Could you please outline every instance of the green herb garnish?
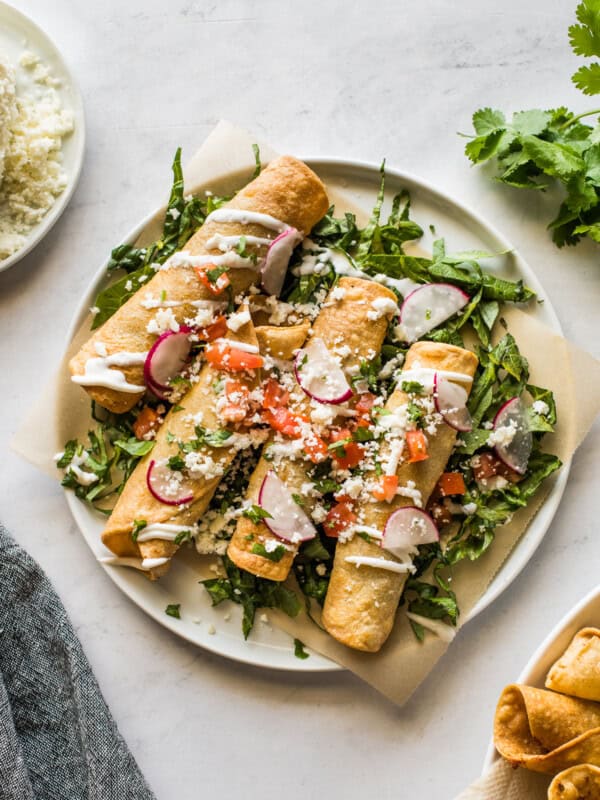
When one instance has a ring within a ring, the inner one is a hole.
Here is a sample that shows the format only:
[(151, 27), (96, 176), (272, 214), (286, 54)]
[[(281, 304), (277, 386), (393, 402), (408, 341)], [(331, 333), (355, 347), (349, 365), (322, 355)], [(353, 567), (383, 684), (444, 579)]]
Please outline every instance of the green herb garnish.
[(164, 612), (169, 616), (173, 617), (177, 619), (181, 619), (180, 611), (181, 603), (175, 604), (168, 604)]

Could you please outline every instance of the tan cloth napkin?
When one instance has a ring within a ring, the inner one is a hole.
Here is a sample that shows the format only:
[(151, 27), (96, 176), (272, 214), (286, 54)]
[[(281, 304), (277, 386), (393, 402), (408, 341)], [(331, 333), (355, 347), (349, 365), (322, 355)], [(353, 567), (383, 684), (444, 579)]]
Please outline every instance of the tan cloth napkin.
[[(522, 351), (530, 361), (532, 382), (552, 388), (555, 392), (560, 420), (556, 434), (547, 438), (547, 447), (567, 462), (587, 432), (600, 408), (600, 364), (529, 314), (507, 306), (503, 314)], [(381, 652), (375, 655), (355, 652), (337, 643), (302, 614), (294, 620), (273, 609), (269, 617), (293, 636), (354, 672), (396, 703), (402, 704), (426, 677), (449, 645), (429, 633), (423, 643), (416, 642), (404, 613), (400, 612), (394, 631)], [(18, 453), (50, 475), (58, 476), (51, 456), (61, 449), (68, 438), (85, 436), (88, 426), (88, 398), (68, 377), (67, 361), (89, 334), (90, 318), (84, 314), (75, 324), (76, 331), (57, 374), (17, 432), (11, 445)], [(253, 165), (252, 145), (256, 138), (226, 122), (220, 122), (184, 170), (187, 189), (229, 192), (250, 176)], [(498, 530), (496, 540), (488, 552), (475, 563), (460, 564), (454, 571), (453, 587), (457, 593), (464, 622), (548, 495), (555, 479), (548, 480), (527, 508), (514, 515), (512, 522)], [(346, 208), (355, 209), (340, 186), (328, 187), (338, 214)], [(138, 240), (141, 244), (155, 239), (160, 229), (160, 212)], [(260, 143), (262, 161), (268, 162), (276, 153), (267, 145)]]
[(515, 769), (501, 759), (494, 763), (486, 773), (457, 796), (454, 800), (546, 800), (550, 777), (546, 775), (530, 772), (521, 768)]

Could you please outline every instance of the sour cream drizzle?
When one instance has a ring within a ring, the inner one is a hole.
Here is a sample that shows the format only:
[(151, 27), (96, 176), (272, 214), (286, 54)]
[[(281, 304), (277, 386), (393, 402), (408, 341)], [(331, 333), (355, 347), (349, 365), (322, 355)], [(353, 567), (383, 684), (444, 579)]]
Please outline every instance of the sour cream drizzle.
[(75, 375), (70, 379), (79, 385), (88, 386), (99, 386), (127, 393), (145, 392), (145, 385), (136, 385), (128, 382), (124, 374), (121, 370), (110, 368), (114, 366), (118, 367), (139, 366), (144, 364), (147, 356), (147, 352), (138, 353), (134, 352), (121, 351), (105, 357), (93, 357), (88, 359), (85, 364), (85, 372), (81, 375)]
[(278, 233), (282, 233), (290, 227), (285, 223), (270, 215), (252, 211), (228, 208), (222, 208), (214, 211), (206, 218), (205, 223), (211, 222), (224, 223), (238, 223), (242, 225), (248, 225), (255, 224)]
[(456, 634), (456, 631), (448, 625), (438, 620), (434, 620), (411, 612), (407, 612), (406, 615), (409, 619), (420, 625), (436, 635), (442, 640), (446, 642), (451, 642), (454, 638)]
[(191, 268), (209, 265), (218, 266), (224, 266), (232, 268), (241, 268), (258, 269), (260, 265), (255, 263), (252, 259), (243, 257), (231, 250), (226, 252), (222, 255), (192, 255), (189, 251), (183, 250), (172, 255), (159, 269), (166, 270), (177, 267), (186, 267)]
[(346, 556), (344, 560), (349, 563), (355, 564), (358, 569), (363, 565), (386, 570), (398, 573), (414, 573), (416, 568), (411, 564), (401, 563), (383, 558), (367, 556)]
[(432, 391), (433, 387), (434, 377), (436, 373), (440, 376), (450, 381), (471, 384), (473, 380), (472, 376), (462, 373), (453, 371), (429, 368), (421, 367), (416, 367), (409, 370), (402, 371), (398, 377), (398, 383), (401, 387), (403, 381), (409, 382), (412, 381), (420, 383), (427, 390)]
[(135, 568), (140, 570), (147, 571), (154, 569), (163, 565), (170, 561), (170, 558), (165, 557), (159, 558), (149, 558), (143, 559), (136, 557), (121, 557), (114, 556), (110, 557), (103, 557), (98, 560), (107, 566), (121, 566)]
[(236, 247), (241, 243), (242, 239), (249, 245), (260, 246), (270, 246), (272, 239), (248, 235), (234, 235), (228, 236), (217, 233), (206, 242), (206, 249), (217, 249), (226, 252)]
[(178, 535), (184, 532), (191, 531), (191, 527), (165, 523), (154, 523), (147, 526), (140, 531), (137, 536), (137, 542), (142, 542), (154, 539), (158, 539), (168, 541), (174, 541)]
[(225, 349), (228, 348), (239, 350), (250, 353), (257, 354), (260, 352), (258, 347), (251, 344), (230, 339), (219, 338), (214, 340), (213, 344)]
[(305, 251), (318, 250), (318, 254), (307, 252), (300, 265), (293, 270), (294, 274), (298, 276), (314, 274), (322, 274), (332, 267), (337, 275), (361, 278), (382, 284), (399, 292), (403, 297), (421, 285), (407, 278), (397, 279), (381, 274), (375, 275), (369, 275), (353, 265), (345, 255), (339, 251), (319, 247), (310, 240), (305, 240)]

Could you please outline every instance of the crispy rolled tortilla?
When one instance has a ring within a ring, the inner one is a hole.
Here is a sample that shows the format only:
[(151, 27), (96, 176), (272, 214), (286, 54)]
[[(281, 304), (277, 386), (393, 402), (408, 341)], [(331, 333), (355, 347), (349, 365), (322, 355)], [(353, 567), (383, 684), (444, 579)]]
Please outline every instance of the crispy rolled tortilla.
[(545, 684), (546, 688), (584, 699), (600, 701), (600, 630), (595, 628), (586, 628), (579, 631), (575, 636), (564, 653), (552, 667), (549, 672)]
[(600, 704), (591, 701), (572, 698), (553, 692), (522, 685), (509, 685), (503, 691), (497, 706), (494, 723), (494, 742), (499, 753), (514, 766), (521, 766), (532, 771), (546, 773), (553, 775), (576, 764), (585, 763), (600, 766)]
[[(312, 335), (322, 339), (328, 348), (332, 348), (341, 341), (349, 347), (349, 353), (342, 358), (342, 366), (346, 371), (359, 364), (363, 359), (375, 357), (380, 351), (387, 329), (389, 315), (384, 315), (375, 320), (369, 319), (368, 315), (373, 301), (379, 298), (387, 298), (395, 302), (396, 297), (390, 290), (377, 283), (358, 278), (342, 277), (337, 285), (346, 291), (342, 299), (333, 301), (328, 297), (312, 327)], [(268, 541), (280, 541), (272, 534), (264, 523), (254, 524), (250, 519), (241, 516), (227, 551), (229, 558), (239, 567), (255, 575), (275, 581), (284, 581), (287, 577), (299, 546), (286, 543), (288, 550), (277, 563), (251, 551), (257, 543), (264, 545)], [(301, 493), (301, 486), (308, 481), (307, 464), (304, 460), (283, 460), (275, 469), (271, 462), (261, 457), (250, 481), (246, 497), (253, 503), (257, 503), (258, 495), (263, 479), (269, 470), (273, 468), (291, 493)], [(300, 391), (290, 402), (290, 408), (296, 413), (310, 416), (311, 401)], [(304, 509), (309, 513), (314, 507), (314, 498), (304, 496)], [(272, 442), (272, 437), (265, 446)]]
[[(147, 326), (156, 314), (156, 308), (146, 308), (143, 304), (147, 295), (183, 304), (171, 308), (178, 323), (194, 316), (197, 310), (191, 301), (214, 300), (215, 296), (198, 280), (190, 269), (184, 266), (160, 270), (129, 299), (102, 327), (97, 330), (70, 362), (70, 370), (73, 377), (82, 376), (89, 359), (98, 357), (99, 351), (109, 356), (119, 353), (143, 354), (148, 351), (155, 340), (155, 335), (147, 332)], [(274, 161), (254, 180), (241, 190), (225, 207), (267, 214), (307, 234), (327, 210), (328, 200), (325, 188), (320, 179), (303, 163), (289, 156), (282, 156)], [(184, 248), (191, 255), (223, 254), (217, 247), (207, 248), (208, 241), (217, 234), (231, 236), (242, 235), (273, 239), (276, 234), (260, 225), (208, 221), (194, 234)], [(83, 387), (98, 404), (117, 414), (132, 409), (144, 392), (122, 391), (98, 385), (87, 385)], [(258, 278), (258, 270), (238, 267), (228, 270), (234, 296), (250, 287)], [(117, 368), (125, 375), (127, 383), (134, 387), (144, 385), (143, 364)], [(261, 257), (266, 251), (266, 246), (248, 244), (247, 251)]]
[[(227, 466), (233, 461), (236, 451), (234, 447), (203, 447), (200, 453), (205, 463), (211, 466), (206, 478), (200, 475), (191, 481), (194, 500), (182, 507), (164, 504), (154, 497), (147, 486), (147, 472), (151, 461), (161, 462), (179, 453), (178, 445), (173, 439), (189, 441), (194, 439), (196, 424), (208, 431), (224, 429), (218, 418), (217, 396), (213, 388), (215, 383), (229, 375), (206, 363), (201, 369), (198, 380), (180, 402), (181, 410), (171, 409), (157, 434), (153, 450), (139, 462), (126, 484), (108, 520), (102, 536), (102, 542), (119, 557), (139, 556), (143, 559), (170, 559), (179, 546), (167, 538), (153, 538), (145, 540), (146, 533), (141, 529), (137, 542), (132, 540), (135, 520), (145, 520), (147, 529), (153, 525), (192, 526), (206, 510)], [(229, 341), (259, 346), (252, 322), (248, 322), (235, 333), (230, 332)], [(257, 388), (258, 375), (247, 372), (235, 373), (236, 380), (242, 381), (251, 389)], [(144, 570), (150, 579), (154, 579), (165, 573), (169, 565), (167, 561), (153, 569)]]
[[(377, 652), (387, 639), (393, 627), (397, 608), (408, 575), (369, 565), (358, 566), (345, 560), (350, 556), (363, 556), (398, 561), (396, 557), (379, 546), (356, 535), (349, 541), (338, 543), (322, 617), (323, 626), (335, 639), (352, 648), (367, 652)], [(434, 435), (429, 436), (428, 459), (415, 463), (400, 463), (397, 472), (400, 488), (412, 481), (420, 493), (422, 506), (426, 506), (429, 497), (444, 470), (458, 433), (442, 422)], [(417, 367), (451, 371), (473, 377), (479, 360), (469, 351), (452, 345), (429, 342), (416, 342), (408, 351), (404, 367), (405, 371)], [(388, 518), (398, 508), (415, 504), (414, 499), (397, 495), (390, 503), (375, 501), (363, 504), (358, 513), (362, 524), (383, 531)], [(408, 396), (400, 389), (396, 389), (384, 407), (391, 412), (408, 402)], [(382, 444), (382, 461), (386, 454), (386, 445)], [(470, 391), (470, 383), (464, 382), (464, 389)]]
[(600, 796), (600, 768), (590, 764), (582, 764), (569, 768), (557, 774), (548, 788), (548, 800), (598, 800)]

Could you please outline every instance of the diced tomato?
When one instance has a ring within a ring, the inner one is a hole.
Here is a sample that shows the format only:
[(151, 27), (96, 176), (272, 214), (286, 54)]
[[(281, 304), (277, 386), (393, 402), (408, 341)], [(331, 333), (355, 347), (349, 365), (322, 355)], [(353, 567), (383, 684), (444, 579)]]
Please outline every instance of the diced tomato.
[(264, 361), (260, 355), (235, 348), (234, 344), (220, 343), (208, 345), (205, 351), (207, 361), (212, 365), (224, 370), (234, 372), (262, 368)]
[(338, 538), (340, 534), (351, 524), (357, 521), (357, 516), (352, 509), (351, 503), (344, 501), (338, 503), (331, 508), (326, 517), (323, 524), (324, 530), (326, 535), (332, 538)]
[(463, 475), (459, 472), (444, 472), (440, 478), (436, 487), (439, 491), (439, 495), (443, 497), (455, 495), (464, 495), (466, 491), (465, 483)]
[(427, 446), (427, 440), (425, 434), (420, 430), (415, 430), (406, 432), (406, 439), (409, 457), (408, 459), (408, 463), (413, 463), (425, 460), (429, 457)]
[(376, 396), (370, 392), (366, 392), (361, 394), (357, 402), (354, 407), (358, 414), (362, 416), (369, 416), (369, 414), (374, 405), (376, 398)]
[(275, 430), (287, 436), (294, 438), (300, 437), (302, 430), (301, 422), (308, 420), (295, 414), (284, 407), (279, 407), (274, 409), (268, 408), (263, 411), (263, 419)]
[(319, 463), (325, 459), (329, 454), (327, 444), (313, 430), (309, 435), (305, 436), (303, 441), (304, 449), (310, 460), (314, 463)]
[(157, 429), (160, 423), (160, 416), (154, 409), (149, 406), (145, 406), (141, 411), (132, 426), (135, 437), (142, 441), (147, 434)]
[(479, 483), (483, 483), (493, 477), (500, 476), (513, 483), (517, 483), (523, 477), (518, 473), (511, 469), (505, 464), (492, 452), (486, 451), (476, 456), (472, 461), (475, 480)]
[(263, 406), (264, 409), (273, 409), (287, 406), (289, 399), (289, 393), (273, 378), (269, 378), (264, 387)]
[(225, 383), (225, 395), (228, 402), (221, 410), (221, 415), (226, 421), (233, 422), (241, 422), (247, 416), (250, 406), (250, 392), (248, 387), (243, 383), (235, 379), (228, 379)]
[(398, 477), (395, 475), (386, 475), (381, 476), (379, 485), (372, 492), (373, 496), (380, 501), (385, 501), (389, 503), (394, 497), (398, 488)]
[(356, 467), (361, 461), (364, 455), (363, 448), (358, 444), (352, 440), (351, 431), (347, 428), (332, 431), (331, 436), (332, 442), (340, 442), (339, 448), (332, 448), (330, 451), (334, 460), (339, 468), (344, 469), (350, 469)]
[(226, 317), (221, 314), (213, 323), (198, 330), (198, 336), (202, 339), (209, 341), (213, 341), (215, 339), (223, 337), (226, 335), (227, 331)]
[(197, 276), (204, 286), (214, 295), (219, 295), (229, 286), (231, 282), (228, 274), (225, 272), (220, 273), (216, 279), (212, 280), (209, 274), (214, 270), (219, 269), (213, 264), (206, 264), (206, 265), (194, 267), (194, 270)]

